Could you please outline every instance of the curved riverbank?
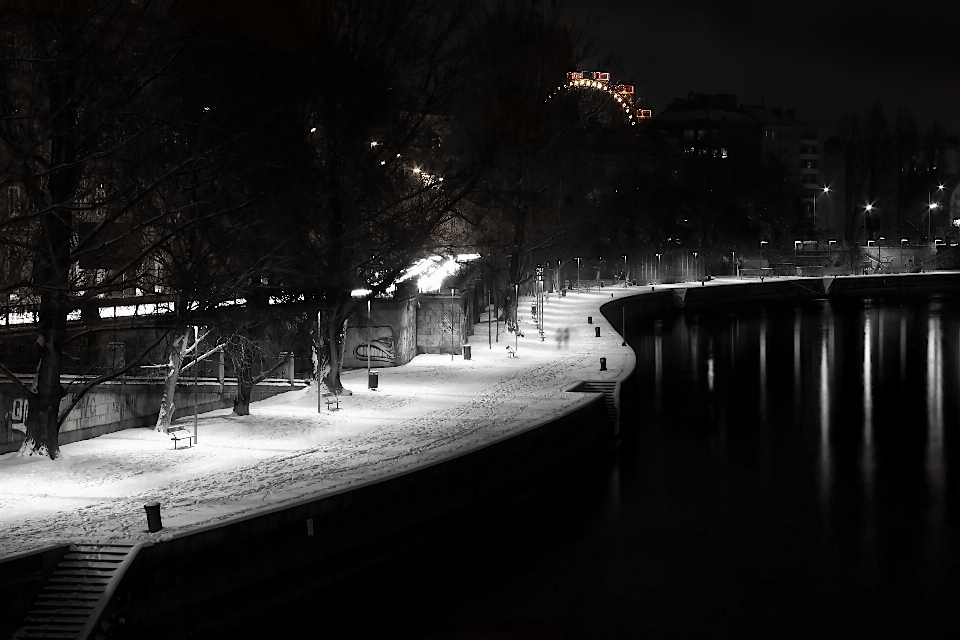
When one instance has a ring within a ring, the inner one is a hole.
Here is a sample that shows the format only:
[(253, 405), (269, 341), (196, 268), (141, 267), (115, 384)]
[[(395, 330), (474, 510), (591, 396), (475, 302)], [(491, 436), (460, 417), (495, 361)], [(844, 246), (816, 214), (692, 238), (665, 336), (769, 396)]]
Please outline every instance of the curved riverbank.
[[(522, 428), (503, 428), (497, 437), (463, 444), (437, 458), (309, 498), (302, 498), (173, 534), (141, 550), (105, 620), (117, 623), (121, 617), (132, 635), (147, 637), (210, 630), (231, 615), (240, 594), (253, 593), (263, 584), (303, 585), (304, 590), (328, 587), (349, 576), (373, 570), (386, 558), (421, 548), (482, 518), (493, 518), (581, 476), (616, 444), (615, 424), (601, 395), (594, 395), (559, 411), (560, 417), (527, 422)], [(938, 273), (913, 276), (870, 276), (862, 278), (790, 279), (748, 283), (712, 282), (704, 286), (679, 286), (618, 290), (613, 300), (600, 293), (590, 295), (593, 313), (579, 307), (564, 318), (561, 304), (551, 309), (557, 316), (551, 331), (569, 323), (581, 336), (577, 361), (582, 366), (571, 379), (614, 383), (618, 398), (629, 392), (635, 362), (612, 329), (619, 326), (622, 318), (762, 300), (863, 294), (903, 295), (960, 288), (958, 276), (935, 282)], [(268, 612), (276, 599), (286, 599), (298, 586), (282, 593), (262, 593), (244, 601), (244, 609)], [(531, 342), (531, 330), (518, 351), (555, 347)], [(608, 358), (608, 372), (599, 371), (598, 358)], [(636, 416), (624, 416), (623, 424), (636, 424)]]

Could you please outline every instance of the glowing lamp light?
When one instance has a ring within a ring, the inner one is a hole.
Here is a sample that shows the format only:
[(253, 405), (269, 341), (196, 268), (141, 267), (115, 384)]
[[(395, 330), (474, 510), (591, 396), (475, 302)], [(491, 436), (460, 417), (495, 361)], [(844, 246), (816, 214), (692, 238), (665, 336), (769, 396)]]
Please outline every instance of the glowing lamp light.
[(362, 298), (369, 295), (373, 292), (368, 289), (356, 289), (351, 291), (351, 297), (358, 298)]

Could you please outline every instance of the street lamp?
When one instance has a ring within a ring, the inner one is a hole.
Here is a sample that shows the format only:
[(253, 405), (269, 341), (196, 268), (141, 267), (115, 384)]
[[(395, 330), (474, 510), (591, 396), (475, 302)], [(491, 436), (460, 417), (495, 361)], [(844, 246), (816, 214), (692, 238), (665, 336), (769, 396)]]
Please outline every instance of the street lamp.
[(764, 259), (764, 245), (769, 243), (767, 242), (769, 241), (761, 240), (759, 244), (760, 249), (761, 265), (761, 269), (762, 267), (762, 262)]
[(909, 242), (909, 238), (901, 238), (900, 243), (900, 250), (901, 264), (900, 268), (902, 273), (904, 267), (903, 250), (903, 246)]
[(627, 288), (628, 277), (627, 274), (627, 264), (628, 258), (627, 254), (622, 254), (621, 256), (623, 260), (623, 277), (624, 283), (622, 287)]
[(656, 275), (656, 279), (659, 284), (660, 280), (660, 274), (661, 258), (662, 254), (658, 252), (658, 253), (655, 254), (658, 262), (657, 270)]
[[(935, 203), (932, 200), (932, 192), (928, 190), (928, 235), (927, 237), (928, 241), (932, 234), (931, 229), (931, 223), (932, 211), (940, 206), (939, 201)], [(938, 184), (937, 190), (942, 193), (945, 187), (945, 184)]]
[(536, 286), (537, 316), (536, 321), (541, 337), (542, 342), (544, 338), (543, 315), (543, 278), (544, 268), (539, 262), (536, 266)]
[[(817, 209), (817, 205), (818, 199), (820, 195), (828, 194), (831, 190), (828, 186), (824, 185), (822, 188), (821, 193), (815, 194), (814, 201), (814, 230), (816, 233), (818, 226)], [(818, 237), (819, 240), (819, 234)]]
[(602, 283), (601, 278), (601, 271), (603, 259), (602, 256), (598, 256), (598, 292), (600, 291)]
[[(455, 360), (454, 359), (454, 353), (455, 349), (454, 340), (454, 304), (455, 287), (451, 287), (451, 300), (450, 321), (451, 343), (451, 361)], [(459, 318), (459, 312), (458, 314), (458, 320)], [(369, 347), (368, 352), (369, 354)], [(369, 368), (369, 362), (368, 365)]]
[(577, 257), (573, 258), (577, 261), (577, 275), (578, 273), (577, 284), (578, 293), (579, 295), (580, 285), (581, 287), (580, 278), (580, 271), (581, 265), (583, 258), (581, 257)]

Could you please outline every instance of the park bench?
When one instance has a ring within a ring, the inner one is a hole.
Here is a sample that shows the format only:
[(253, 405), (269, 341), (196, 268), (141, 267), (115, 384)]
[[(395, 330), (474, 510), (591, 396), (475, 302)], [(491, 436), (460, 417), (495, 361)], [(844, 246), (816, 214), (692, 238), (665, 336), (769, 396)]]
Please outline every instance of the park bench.
[[(339, 410), (339, 399), (338, 395), (328, 391), (324, 391), (321, 395), (325, 402), (328, 410)], [(335, 409), (331, 409), (331, 405), (335, 405)]]
[(180, 440), (187, 440), (192, 447), (195, 438), (194, 434), (184, 427), (175, 427), (166, 432), (171, 435), (171, 439), (174, 441), (175, 449), (177, 449), (177, 445)]

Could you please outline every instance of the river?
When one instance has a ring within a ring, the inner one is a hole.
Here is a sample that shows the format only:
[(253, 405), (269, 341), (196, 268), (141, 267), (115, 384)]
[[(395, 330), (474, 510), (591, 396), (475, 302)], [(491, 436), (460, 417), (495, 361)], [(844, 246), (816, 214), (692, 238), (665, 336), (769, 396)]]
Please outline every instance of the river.
[(777, 305), (632, 322), (627, 331), (638, 358), (638, 392), (624, 400), (638, 403), (638, 422), (612, 459), (581, 481), (519, 514), (476, 526), (429, 551), (291, 608), (258, 625), (276, 632), (290, 629), (306, 606), (318, 634), (336, 628), (364, 637), (378, 632), (396, 638), (955, 637), (960, 630), (960, 496), (958, 478), (960, 392), (960, 304), (953, 300), (926, 298), (907, 301), (866, 300)]

